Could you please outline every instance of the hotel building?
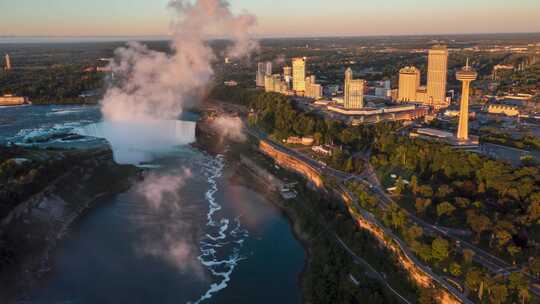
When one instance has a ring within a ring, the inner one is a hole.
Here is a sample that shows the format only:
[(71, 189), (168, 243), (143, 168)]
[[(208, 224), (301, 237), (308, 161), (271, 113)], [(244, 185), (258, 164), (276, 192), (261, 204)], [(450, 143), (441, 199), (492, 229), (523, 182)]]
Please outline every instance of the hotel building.
[(428, 57), (427, 91), (428, 103), (431, 106), (437, 109), (448, 107), (448, 103), (446, 99), (447, 80), (448, 70), (448, 50), (446, 46), (438, 45), (432, 48), (429, 52)]
[(364, 90), (366, 86), (366, 81), (361, 79), (354, 80), (353, 76), (353, 72), (351, 68), (348, 68), (345, 73), (344, 96), (344, 109), (360, 109), (364, 107)]
[(400, 70), (399, 81), (399, 87), (398, 100), (401, 102), (408, 102), (417, 101), (417, 93), (420, 87), (421, 78), (420, 80), (421, 75), (420, 70), (415, 67), (409, 66)]
[(302, 58), (294, 58), (292, 62), (293, 84), (293, 90), (298, 93), (299, 92), (305, 92), (306, 86), (305, 80), (306, 78), (306, 63), (307, 59), (304, 57)]

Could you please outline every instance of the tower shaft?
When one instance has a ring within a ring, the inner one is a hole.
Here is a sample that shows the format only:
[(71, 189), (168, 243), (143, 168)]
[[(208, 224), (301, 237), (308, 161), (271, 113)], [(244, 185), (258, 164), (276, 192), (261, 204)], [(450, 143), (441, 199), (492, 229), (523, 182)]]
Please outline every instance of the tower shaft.
[(468, 129), (469, 109), (469, 102), (470, 88), (471, 80), (463, 80), (462, 94), (460, 108), (459, 124), (458, 128), (458, 132), (457, 136), (458, 140), (462, 140), (465, 141), (469, 139)]

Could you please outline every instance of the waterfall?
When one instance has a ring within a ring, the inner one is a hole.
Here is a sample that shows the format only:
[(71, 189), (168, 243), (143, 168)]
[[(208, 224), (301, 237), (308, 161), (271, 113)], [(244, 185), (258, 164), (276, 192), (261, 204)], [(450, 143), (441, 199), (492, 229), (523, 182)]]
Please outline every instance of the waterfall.
[(187, 121), (165, 120), (153, 120), (142, 123), (124, 122), (103, 122), (87, 125), (73, 130), (77, 133), (84, 136), (88, 136), (106, 139), (111, 145), (114, 155), (115, 161), (120, 164), (132, 164), (137, 165), (150, 162), (156, 159), (161, 155), (172, 152), (180, 146), (189, 144), (195, 142), (195, 133), (196, 123)]

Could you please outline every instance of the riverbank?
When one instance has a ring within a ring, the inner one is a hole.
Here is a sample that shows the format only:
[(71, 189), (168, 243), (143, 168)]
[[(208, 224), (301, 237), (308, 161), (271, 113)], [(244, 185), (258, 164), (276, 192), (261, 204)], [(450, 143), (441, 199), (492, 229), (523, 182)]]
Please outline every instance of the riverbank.
[(69, 228), (83, 216), (103, 198), (125, 191), (133, 184), (139, 175), (140, 170), (132, 166), (117, 165), (113, 159), (112, 151), (108, 148), (85, 150), (46, 150), (11, 148), (2, 148), (2, 168), (10, 167), (9, 176), (1, 176), (5, 180), (1, 188), (2, 218), (0, 228), (0, 283), (2, 287), (0, 297), (3, 303), (11, 303), (18, 299), (24, 299), (24, 294), (42, 279), (53, 267), (49, 257), (63, 238), (69, 232)]
[(312, 260), (312, 237), (304, 231), (299, 223), (299, 217), (292, 208), (287, 208), (287, 202), (279, 195), (279, 185), (284, 183), (279, 178), (271, 174), (257, 164), (262, 159), (252, 160), (258, 156), (252, 146), (255, 142), (237, 143), (227, 141), (219, 137), (212, 128), (207, 125), (203, 119), (197, 124), (197, 142), (192, 145), (196, 148), (211, 154), (224, 154), (229, 164), (233, 164), (234, 167), (227, 178), (232, 179), (237, 183), (262, 195), (273, 205), (282, 212), (288, 222), (294, 237), (302, 246), (306, 255), (303, 268), (297, 279), (298, 285), (302, 290), (301, 295), (304, 303), (305, 294), (304, 283), (303, 285), (305, 274), (309, 272), (309, 266)]
[[(306, 256), (304, 268), (298, 279), (304, 303), (320, 303), (356, 301), (363, 302), (367, 300), (371, 303), (401, 303), (402, 301), (398, 299), (372, 276), (366, 275), (367, 271), (357, 258), (351, 255), (336, 233), (345, 234), (347, 242), (353, 236), (356, 252), (363, 252), (371, 262), (377, 264), (393, 277), (399, 277), (399, 291), (411, 299), (417, 297), (415, 288), (408, 280), (407, 275), (386, 261), (381, 259), (381, 251), (391, 256), (390, 252), (380, 248), (371, 237), (357, 228), (339, 201), (330, 197), (331, 193), (317, 190), (316, 183), (308, 182), (301, 176), (274, 165), (273, 160), (260, 153), (259, 141), (250, 137), (246, 142), (238, 144), (224, 143), (219, 137), (212, 133), (212, 128), (206, 128), (204, 122), (199, 122), (198, 127), (198, 148), (215, 153), (225, 154), (229, 163), (235, 164), (237, 173), (232, 175), (244, 185), (262, 194), (284, 214), (296, 239), (303, 245)], [(293, 183), (297, 196), (286, 200), (280, 194), (281, 186)]]
[(314, 236), (310, 235), (301, 227), (299, 214), (292, 208), (288, 205), (286, 200), (280, 195), (279, 190), (268, 186), (277, 180), (281, 182), (278, 178), (270, 174), (262, 173), (261, 168), (254, 162), (247, 163), (243, 161), (236, 167), (238, 182), (242, 185), (264, 195), (266, 199), (282, 212), (287, 220), (294, 237), (303, 247), (305, 254), (304, 266), (301, 272), (298, 276), (298, 285), (302, 290), (302, 302), (304, 302), (306, 292), (304, 284), (305, 275), (309, 272), (309, 267), (312, 262), (312, 241)]
[[(346, 212), (331, 194), (317, 190), (311, 183), (306, 183), (304, 177), (298, 176), (282, 169), (276, 169), (271, 160), (254, 151), (249, 157), (253, 158), (255, 166), (263, 166), (262, 170), (275, 171), (269, 175), (282, 180), (287, 183), (297, 183), (296, 189), (299, 195), (294, 199), (288, 200), (281, 199), (279, 192), (274, 191), (272, 202), (281, 209), (290, 221), (291, 226), (297, 239), (304, 245), (307, 256), (305, 268), (300, 279), (300, 284), (304, 298), (304, 303), (325, 303), (339, 299), (355, 299), (359, 301), (370, 297), (370, 303), (402, 303), (399, 299), (378, 282), (379, 279), (368, 262), (364, 260), (360, 261), (348, 252), (345, 244), (337, 233), (342, 234), (347, 243), (355, 245), (355, 251), (365, 255), (367, 259), (401, 278), (400, 293), (410, 298), (414, 298), (415, 289), (408, 280), (406, 275), (388, 263), (380, 258), (381, 251), (391, 257), (391, 253), (379, 248), (370, 236), (356, 229), (353, 222), (349, 220)], [(248, 171), (258, 178), (261, 189), (267, 189), (271, 181), (266, 174), (260, 174), (261, 168), (252, 169)], [(356, 247), (358, 240), (363, 244), (363, 248)], [(350, 239), (353, 234), (354, 241)]]

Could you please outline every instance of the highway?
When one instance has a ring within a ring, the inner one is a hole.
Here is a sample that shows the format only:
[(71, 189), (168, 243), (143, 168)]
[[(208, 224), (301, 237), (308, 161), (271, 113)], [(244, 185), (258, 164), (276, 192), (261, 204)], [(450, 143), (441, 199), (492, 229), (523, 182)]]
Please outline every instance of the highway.
[[(329, 167), (297, 151), (290, 149), (272, 141), (268, 140), (266, 134), (248, 127), (247, 123), (244, 118), (245, 126), (245, 130), (252, 136), (260, 140), (264, 140), (274, 148), (299, 160), (307, 164), (322, 175), (330, 176), (334, 177), (347, 192), (349, 191), (343, 186), (346, 181), (355, 180), (362, 182), (368, 185), (370, 192), (378, 198), (383, 208), (388, 208), (394, 201), (385, 191), (382, 187), (371, 165), (366, 161), (367, 166), (365, 172), (360, 175), (349, 174)], [(530, 279), (529, 290), (537, 296), (540, 296), (540, 289), (534, 285), (540, 283), (537, 278), (526, 272), (518, 269), (507, 262), (464, 240), (453, 230), (445, 227), (441, 227), (428, 223), (405, 209), (401, 208), (412, 222), (423, 228), (426, 232), (444, 237), (453, 241), (460, 250), (468, 249), (474, 252), (474, 261), (487, 269), (495, 275), (507, 275), (515, 271), (521, 271), (524, 275)], [(401, 239), (393, 234), (394, 233), (377, 221), (371, 213), (365, 211), (364, 216), (378, 226), (385, 230), (385, 232), (393, 238), (407, 256), (426, 273), (428, 274), (464, 303), (472, 303), (458, 290), (443, 278), (434, 273), (427, 267), (417, 260), (415, 256)], [(352, 195), (349, 195), (355, 203), (355, 207), (359, 210), (363, 211)]]
[[(522, 271), (516, 267), (496, 256), (466, 241), (450, 229), (438, 226), (428, 223), (407, 210), (403, 208), (401, 208), (408, 218), (427, 232), (442, 236), (453, 241), (460, 250), (468, 249), (474, 252), (474, 261), (478, 263), (487, 269), (495, 275), (509, 275), (511, 272), (520, 271), (532, 281), (528, 289), (535, 295), (540, 296), (540, 289), (533, 284), (540, 283), (537, 278), (526, 272)], [(361, 176), (354, 176), (349, 178), (365, 181), (367, 179), (371, 180), (370, 187), (372, 194), (376, 195), (387, 209), (390, 204), (395, 203), (391, 197), (383, 190), (371, 166), (368, 162), (366, 171), (367, 177), (365, 175)]]
[[(451, 293), (463, 303), (472, 304), (473, 302), (467, 299), (466, 295), (449, 283), (442, 277), (436, 274), (428, 267), (422, 264), (410, 250), (402, 240), (377, 220), (374, 215), (362, 208), (358, 203), (356, 199), (343, 184), (346, 180), (350, 180), (353, 176), (350, 174), (328, 167), (303, 154), (271, 141), (263, 133), (253, 129), (246, 127), (246, 131), (251, 135), (259, 139), (264, 141), (275, 149), (305, 163), (321, 174), (331, 176), (337, 179), (339, 182), (338, 186), (342, 192), (346, 193), (353, 203), (357, 210), (359, 210), (364, 218), (384, 231), (384, 233), (396, 242), (405, 256), (416, 265), (425, 273)], [(355, 260), (359, 261), (363, 264), (368, 263), (360, 259), (338, 236), (337, 240), (349, 253)], [(390, 286), (386, 280), (383, 280), (384, 284), (394, 293), (400, 298), (405, 299), (400, 295)], [(367, 268), (372, 273), (377, 273), (371, 266)], [(375, 278), (380, 278), (380, 274)]]

